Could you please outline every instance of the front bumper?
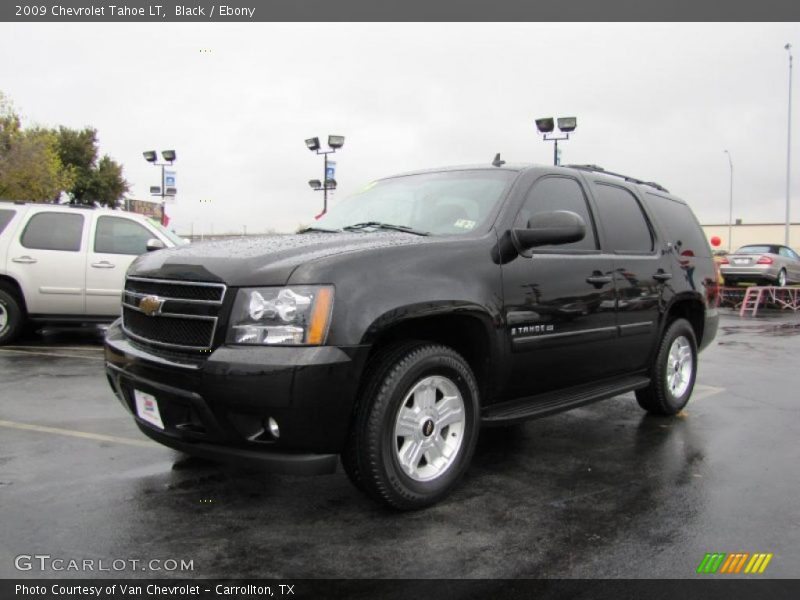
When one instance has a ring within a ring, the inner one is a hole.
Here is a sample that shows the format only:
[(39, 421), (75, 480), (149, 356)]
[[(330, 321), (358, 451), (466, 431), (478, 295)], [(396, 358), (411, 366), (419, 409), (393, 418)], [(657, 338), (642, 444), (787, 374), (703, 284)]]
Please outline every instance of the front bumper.
[[(165, 445), (189, 454), (277, 472), (307, 474), (333, 472), (346, 439), (367, 347), (275, 347), (223, 346), (202, 357), (191, 357), (163, 354), (132, 342), (115, 322), (107, 331), (105, 345), (106, 371), (110, 385), (123, 405), (134, 417), (140, 429), (151, 438)], [(164, 426), (163, 430), (136, 415), (134, 389), (155, 396)], [(277, 439), (269, 433), (267, 422), (272, 417), (281, 428)]]

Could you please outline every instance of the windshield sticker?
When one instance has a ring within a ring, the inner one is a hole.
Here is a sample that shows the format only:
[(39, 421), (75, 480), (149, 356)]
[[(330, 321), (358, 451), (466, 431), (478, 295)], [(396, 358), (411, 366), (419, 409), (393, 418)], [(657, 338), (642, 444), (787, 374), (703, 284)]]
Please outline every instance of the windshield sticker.
[(470, 230), (474, 228), (476, 224), (476, 222), (472, 220), (464, 219), (458, 219), (454, 224), (455, 227), (457, 227)]

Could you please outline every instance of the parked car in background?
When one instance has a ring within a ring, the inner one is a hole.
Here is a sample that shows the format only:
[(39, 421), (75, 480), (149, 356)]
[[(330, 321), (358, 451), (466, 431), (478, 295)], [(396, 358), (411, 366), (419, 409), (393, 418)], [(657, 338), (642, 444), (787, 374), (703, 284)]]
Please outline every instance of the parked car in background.
[(172, 247), (186, 242), (145, 216), (117, 210), (34, 203), (20, 203), (0, 201), (0, 345), (8, 343), (18, 335), (27, 322), (69, 323), (110, 322), (120, 314), (120, 301), (126, 271), (135, 257), (151, 249)]
[(776, 285), (782, 287), (788, 284), (800, 282), (800, 256), (792, 249), (786, 246), (773, 244), (745, 245), (720, 260), (720, 270), (726, 286), (734, 286), (742, 282), (752, 282), (764, 285)]

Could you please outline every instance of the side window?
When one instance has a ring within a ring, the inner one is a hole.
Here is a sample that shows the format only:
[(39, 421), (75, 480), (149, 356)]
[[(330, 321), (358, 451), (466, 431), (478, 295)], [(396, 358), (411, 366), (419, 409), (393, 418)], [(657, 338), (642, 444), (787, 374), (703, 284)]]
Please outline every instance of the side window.
[(84, 220), (84, 216), (79, 214), (72, 214), (56, 212), (42, 212), (33, 215), (27, 224), (21, 238), (22, 247), (33, 249), (67, 251), (80, 252)]
[(711, 257), (711, 250), (704, 232), (697, 221), (689, 206), (666, 197), (648, 192), (646, 196), (647, 202), (665, 233), (669, 237), (668, 241), (675, 245), (680, 252), (691, 251), (694, 256)]
[(599, 216), (607, 236), (610, 250), (618, 252), (648, 253), (653, 251), (654, 246), (652, 233), (642, 209), (634, 195), (624, 188), (598, 183), (594, 187), (597, 198), (597, 205)]
[(0, 209), (0, 235), (14, 216), (16, 213), (14, 210)]
[(566, 210), (574, 212), (583, 218), (587, 227), (586, 235), (583, 240), (569, 244), (542, 246), (536, 249), (571, 250), (597, 250), (597, 245), (593, 221), (582, 186), (575, 179), (563, 177), (545, 177), (535, 183), (517, 217), (514, 227), (519, 228), (526, 227), (528, 222), (532, 215), (541, 212), (560, 210)]
[(130, 219), (117, 217), (100, 216), (98, 220), (95, 234), (94, 251), (98, 253), (137, 255), (143, 254), (147, 251), (146, 244), (148, 240), (157, 237), (140, 224)]
[(789, 257), (795, 260), (800, 260), (800, 257), (794, 250), (787, 248), (788, 254)]

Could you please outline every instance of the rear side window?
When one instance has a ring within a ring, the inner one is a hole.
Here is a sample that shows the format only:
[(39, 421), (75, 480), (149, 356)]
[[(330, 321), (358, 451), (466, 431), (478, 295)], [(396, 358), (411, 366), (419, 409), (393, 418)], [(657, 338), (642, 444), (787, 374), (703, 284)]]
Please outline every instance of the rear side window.
[(651, 253), (654, 246), (652, 232), (641, 207), (635, 196), (626, 189), (601, 183), (597, 183), (594, 188), (597, 199), (597, 206), (601, 222), (606, 233), (608, 245), (612, 251), (623, 253)]
[(84, 219), (83, 215), (53, 212), (43, 212), (33, 215), (26, 226), (21, 239), (21, 243), (24, 247), (32, 249), (69, 251), (80, 251)]
[(16, 213), (15, 211), (6, 209), (0, 209), (0, 233), (1, 235), (5, 228), (14, 216)]
[(656, 194), (647, 193), (650, 207), (664, 230), (669, 237), (669, 241), (679, 250), (679, 254), (690, 251), (694, 256), (705, 257), (711, 256), (711, 250), (705, 235), (688, 205), (673, 200)]
[(117, 217), (109, 217), (103, 216), (98, 219), (95, 236), (94, 251), (100, 253), (139, 255), (147, 251), (146, 245), (148, 240), (157, 237), (140, 224), (130, 219)]
[(542, 249), (559, 250), (597, 250), (593, 220), (581, 185), (574, 179), (563, 177), (547, 177), (537, 181), (528, 196), (515, 222), (515, 227), (520, 228), (527, 227), (528, 222), (532, 215), (537, 213), (560, 210), (572, 211), (580, 215), (586, 224), (586, 234), (583, 240), (569, 244), (541, 246), (536, 248), (537, 251)]

